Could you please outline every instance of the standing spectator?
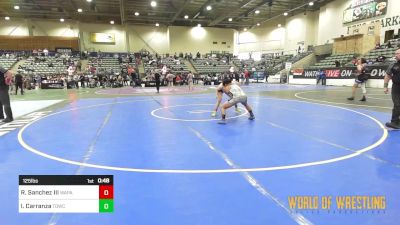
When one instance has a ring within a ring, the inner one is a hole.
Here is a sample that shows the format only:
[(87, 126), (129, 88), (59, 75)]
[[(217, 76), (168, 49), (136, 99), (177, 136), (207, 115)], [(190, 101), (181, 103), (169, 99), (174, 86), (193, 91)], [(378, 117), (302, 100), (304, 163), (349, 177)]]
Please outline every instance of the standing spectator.
[(161, 76), (159, 72), (157, 71), (155, 74), (155, 80), (157, 93), (159, 93), (160, 83), (161, 82), (160, 78)]
[(190, 71), (188, 75), (187, 74), (187, 79), (189, 90), (190, 91), (194, 90), (193, 89), (193, 75)]
[(162, 70), (162, 75), (165, 77), (168, 71), (167, 66), (165, 65), (163, 66), (161, 72)]
[(44, 56), (47, 57), (49, 53), (48, 49), (46, 48), (44, 48), (43, 51)]
[(233, 74), (236, 81), (237, 82), (239, 83), (240, 81), (239, 73), (235, 72)]
[(181, 85), (182, 85), (182, 79), (180, 75), (181, 74), (178, 74), (175, 79), (175, 81), (178, 86)]
[(15, 78), (16, 77), (13, 77), (8, 85), (9, 87), (9, 95), (13, 95), (14, 93)]
[(135, 70), (132, 66), (128, 66), (127, 73), (128, 71), (128, 76), (132, 77), (131, 78), (131, 86), (134, 87), (135, 87), (136, 83), (136, 79), (137, 79), (136, 75), (136, 71)]
[(388, 84), (391, 79), (392, 81), (392, 99), (394, 106), (392, 111), (392, 115), (391, 122), (386, 123), (386, 126), (392, 128), (396, 129), (400, 129), (400, 48), (398, 48), (395, 53), (395, 58), (396, 62), (392, 63), (388, 68), (384, 79), (384, 93), (387, 94), (389, 90), (388, 89)]
[(321, 69), (318, 74), (317, 76), (317, 80), (316, 84), (318, 85), (321, 79), (321, 81), (322, 85), (326, 85), (326, 76), (325, 71)]
[(176, 76), (171, 73), (170, 73), (166, 75), (166, 78), (168, 82), (168, 89), (173, 88), (173, 80), (175, 77)]
[(245, 85), (249, 85), (249, 80), (250, 74), (248, 70), (246, 69), (244, 73), (245, 83)]
[(41, 88), (41, 85), (42, 79), (40, 75), (36, 75), (36, 82), (37, 86), (35, 87), (40, 88)]
[[(12, 79), (12, 75), (11, 71), (7, 70), (2, 67), (0, 67), (0, 119), (3, 119), (2, 121), (5, 123), (11, 122), (13, 121), (13, 117), (10, 103), (10, 99), (8, 91), (9, 89), (9, 83), (10, 85)], [(3, 108), (6, 115), (5, 119), (4, 119)]]
[(78, 60), (76, 66), (78, 71), (81, 72), (82, 70), (82, 64), (80, 60)]
[(19, 73), (17, 73), (15, 77), (15, 85), (16, 91), (15, 89), (15, 94), (16, 96), (18, 92), (18, 88), (20, 88), (21, 95), (25, 94), (24, 93), (23, 88), (23, 78), (21, 74)]
[(80, 73), (79, 79), (81, 84), (81, 87), (84, 88), (85, 88), (85, 77), (83, 73)]

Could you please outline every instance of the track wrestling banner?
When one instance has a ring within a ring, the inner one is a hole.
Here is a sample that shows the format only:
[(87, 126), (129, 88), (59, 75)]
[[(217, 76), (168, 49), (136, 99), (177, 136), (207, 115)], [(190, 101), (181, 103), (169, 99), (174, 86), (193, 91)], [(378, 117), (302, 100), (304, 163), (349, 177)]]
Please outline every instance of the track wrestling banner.
[[(356, 69), (353, 67), (349, 68), (338, 68), (320, 69), (324, 71), (325, 71), (326, 78), (329, 79), (354, 79), (356, 74)], [(296, 78), (307, 79), (316, 79), (317, 75), (319, 75), (320, 71), (319, 69), (295, 69), (291, 71), (291, 73), (296, 80)], [(385, 75), (385, 72), (388, 66), (367, 66), (366, 70), (368, 74), (370, 74), (369, 80), (370, 79), (383, 79)]]

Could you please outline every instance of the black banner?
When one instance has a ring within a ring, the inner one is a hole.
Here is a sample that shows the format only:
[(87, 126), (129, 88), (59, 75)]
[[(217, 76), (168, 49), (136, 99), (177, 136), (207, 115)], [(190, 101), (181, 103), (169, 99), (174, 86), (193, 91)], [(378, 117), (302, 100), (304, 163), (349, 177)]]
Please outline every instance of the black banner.
[[(352, 67), (348, 68), (334, 68), (322, 69), (325, 73), (327, 79), (355, 79), (356, 73), (356, 68)], [(370, 74), (369, 79), (383, 79), (385, 75), (385, 72), (388, 66), (367, 66), (366, 69), (367, 74)], [(293, 78), (310, 79), (315, 79), (319, 75), (320, 71), (319, 69), (306, 69), (300, 73), (293, 73)]]
[(43, 82), (41, 84), (41, 89), (63, 89), (64, 87), (64, 86), (63, 82), (49, 82), (51, 83), (45, 82), (47, 83)]

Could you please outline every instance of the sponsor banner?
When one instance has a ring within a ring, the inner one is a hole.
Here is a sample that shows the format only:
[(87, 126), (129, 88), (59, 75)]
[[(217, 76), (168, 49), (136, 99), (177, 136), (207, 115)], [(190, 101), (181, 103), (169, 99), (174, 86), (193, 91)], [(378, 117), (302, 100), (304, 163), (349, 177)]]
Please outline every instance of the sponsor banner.
[(304, 69), (294, 69), (293, 71), (292, 69), (292, 74), (295, 76), (299, 76), (303, 75), (304, 71)]
[(353, 0), (352, 4), (346, 9), (345, 10), (343, 14), (343, 23), (347, 23), (373, 18), (378, 16), (385, 15), (387, 12), (388, 0)]
[(389, 66), (376, 66), (374, 67), (367, 67), (367, 71), (370, 75), (369, 79), (384, 79), (385, 73), (388, 67)]
[[(325, 73), (327, 79), (355, 79), (356, 74), (356, 70), (353, 66), (353, 68), (336, 68), (322, 69)], [(314, 79), (320, 74), (320, 70), (316, 69), (294, 69), (293, 71), (292, 69), (293, 78)], [(370, 75), (369, 79), (383, 79), (385, 75), (385, 72), (388, 66), (367, 66), (366, 71)], [(302, 71), (301, 75), (299, 72), (301, 72)]]
[(115, 34), (113, 33), (90, 33), (90, 41), (93, 43), (102, 43), (115, 44)]

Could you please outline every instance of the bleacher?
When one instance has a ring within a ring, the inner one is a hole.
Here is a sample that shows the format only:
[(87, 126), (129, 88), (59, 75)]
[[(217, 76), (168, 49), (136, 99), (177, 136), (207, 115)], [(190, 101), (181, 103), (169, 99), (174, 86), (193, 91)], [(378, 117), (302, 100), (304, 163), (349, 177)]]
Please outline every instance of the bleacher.
[(376, 49), (372, 50), (365, 55), (364, 57), (367, 61), (371, 62), (375, 62), (376, 60), (379, 56), (383, 56), (387, 58), (386, 59), (385, 62), (389, 63), (391, 60), (389, 59), (393, 58), (396, 48), (386, 48), (384, 49)]
[(250, 59), (244, 60), (234, 59), (232, 60), (235, 65), (241, 70), (247, 69), (248, 70), (253, 70), (251, 69), (255, 67), (256, 71), (264, 71), (268, 73), (266, 74), (273, 75), (277, 73), (284, 68), (285, 64), (285, 62), (290, 61), (293, 57), (293, 55), (285, 55), (277, 57), (272, 57), (271, 54), (263, 54), (261, 60), (259, 61), (254, 61), (254, 59)]
[[(34, 57), (29, 57), (25, 62), (19, 69), (21, 69), (26, 73), (33, 72), (33, 74), (43, 74), (47, 75), (54, 74), (59, 74), (66, 73), (66, 70), (68, 66), (63, 64), (63, 60), (62, 58), (50, 57), (39, 57), (39, 59), (36, 63)], [(78, 58), (70, 58), (72, 62), (78, 61), (80, 59)], [(48, 67), (51, 62), (52, 66)]]
[(115, 72), (120, 72), (121, 68), (120, 64), (119, 63), (118, 58), (112, 57), (105, 57), (101, 58), (90, 58), (89, 63), (91, 65), (95, 67), (97, 71), (106, 71), (110, 72), (112, 70)]
[(335, 62), (336, 61), (338, 61), (340, 64), (342, 66), (346, 64), (352, 60), (355, 56), (355, 54), (350, 53), (346, 53), (344, 54), (337, 54), (329, 56), (319, 62), (316, 63), (316, 64), (309, 67), (311, 69), (333, 68), (336, 67)]
[(0, 66), (6, 69), (11, 69), (16, 62), (17, 62), (17, 58), (9, 58), (1, 57), (0, 60)]
[(205, 74), (222, 73), (230, 70), (231, 65), (226, 62), (215, 59), (195, 59), (191, 61), (194, 67), (200, 75), (201, 74)]
[(303, 52), (292, 57), (289, 61), (293, 63), (295, 63), (300, 60), (313, 53), (313, 51), (305, 51), (307, 52)]
[[(392, 39), (382, 45), (381, 48), (377, 49), (373, 49), (363, 56), (369, 63), (377, 64), (376, 63), (384, 64), (388, 64), (394, 61), (394, 58), (393, 58), (398, 45), (400, 45), (400, 39)], [(384, 61), (385, 62), (377, 62), (377, 58), (379, 57), (382, 56), (386, 58)], [(389, 41), (391, 46), (388, 46)]]
[[(184, 62), (184, 60), (180, 58), (175, 60), (175, 59), (168, 57), (169, 58), (165, 58), (161, 59), (161, 64), (167, 66), (173, 74), (188, 73), (190, 72), (189, 68), (187, 66)], [(160, 68), (158, 68), (156, 63), (149, 64), (149, 62), (146, 62), (144, 65), (145, 71), (151, 71)]]
[(391, 48), (396, 48), (396, 50), (398, 45), (399, 47), (400, 43), (400, 38), (396, 38), (398, 39), (392, 39), (382, 45), (382, 48), (387, 48), (389, 41), (391, 45)]

